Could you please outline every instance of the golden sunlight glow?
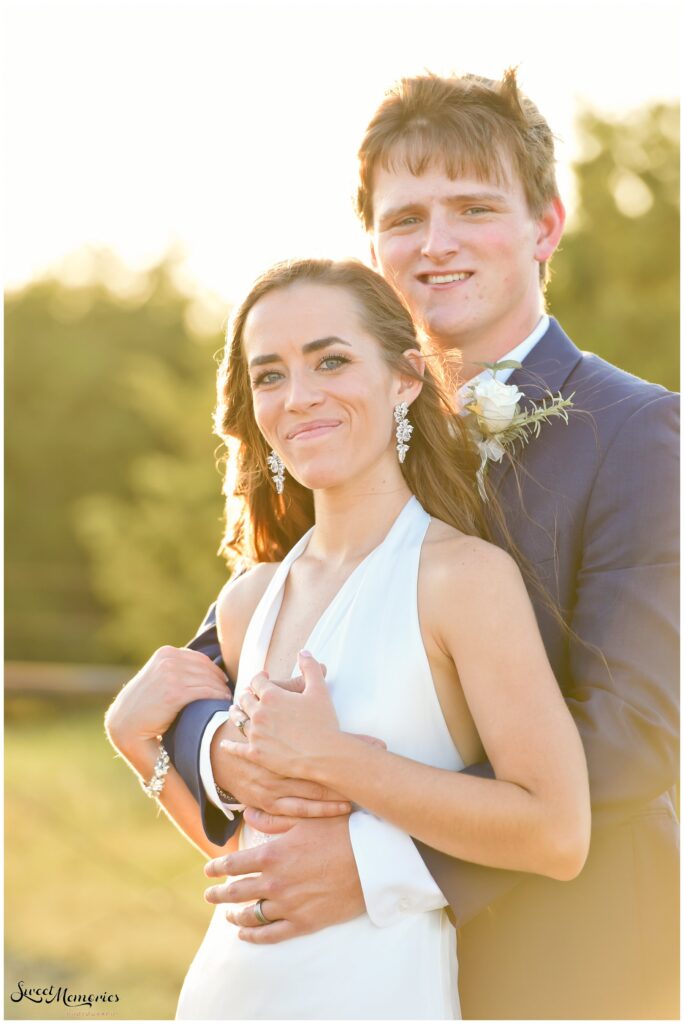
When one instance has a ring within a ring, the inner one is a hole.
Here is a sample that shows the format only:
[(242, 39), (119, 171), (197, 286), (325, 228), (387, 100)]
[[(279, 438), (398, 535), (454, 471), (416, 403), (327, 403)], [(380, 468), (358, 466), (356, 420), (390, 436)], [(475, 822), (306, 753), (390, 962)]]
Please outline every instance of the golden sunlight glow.
[[(113, 249), (131, 268), (145, 266), (173, 247), (184, 254), (182, 272), (193, 286), (232, 301), (262, 269), (276, 259), (299, 255), (366, 256), (366, 242), (351, 210), (356, 150), (366, 121), (388, 85), (399, 76), (423, 72), (473, 71), (497, 78), (506, 66), (518, 63), (521, 84), (538, 104), (559, 136), (559, 181), (572, 209), (570, 162), (576, 153), (573, 120), (582, 102), (615, 116), (655, 99), (672, 99), (679, 92), (677, 3), (583, 2), (489, 3), (484, 0), (296, 4), (209, 2), (69, 3), (14, 0), (5, 11), (5, 73), (8, 84), (6, 152), (6, 284), (15, 287), (88, 245)], [(640, 209), (648, 198), (624, 181), (617, 192), (626, 209)], [(66, 261), (65, 273), (76, 280), (87, 264), (77, 254)]]

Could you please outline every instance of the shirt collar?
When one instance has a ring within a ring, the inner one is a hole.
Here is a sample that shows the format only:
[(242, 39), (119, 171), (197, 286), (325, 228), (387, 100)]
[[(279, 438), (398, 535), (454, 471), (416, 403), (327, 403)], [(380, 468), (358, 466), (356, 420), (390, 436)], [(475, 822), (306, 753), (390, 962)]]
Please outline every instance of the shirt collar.
[[(519, 344), (497, 361), (501, 362), (511, 360), (522, 363), (546, 332), (550, 324), (550, 320), (548, 314), (543, 314), (533, 331)], [(457, 392), (457, 397), (460, 401), (464, 397), (465, 389), (475, 384), (479, 381), (492, 377), (492, 371), (486, 368), (466, 382)], [(505, 383), (513, 372), (512, 368), (498, 371), (495, 378), (501, 383)]]

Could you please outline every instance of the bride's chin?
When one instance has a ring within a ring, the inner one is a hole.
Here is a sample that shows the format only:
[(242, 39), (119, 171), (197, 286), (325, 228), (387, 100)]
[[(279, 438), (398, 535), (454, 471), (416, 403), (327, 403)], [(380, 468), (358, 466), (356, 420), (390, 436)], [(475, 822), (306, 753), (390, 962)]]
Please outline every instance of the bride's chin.
[(328, 489), (338, 486), (343, 483), (348, 479), (348, 474), (341, 473), (338, 466), (337, 468), (329, 467), (331, 468), (312, 470), (298, 474), (292, 474), (298, 481), (301, 485), (312, 491), (319, 491)]

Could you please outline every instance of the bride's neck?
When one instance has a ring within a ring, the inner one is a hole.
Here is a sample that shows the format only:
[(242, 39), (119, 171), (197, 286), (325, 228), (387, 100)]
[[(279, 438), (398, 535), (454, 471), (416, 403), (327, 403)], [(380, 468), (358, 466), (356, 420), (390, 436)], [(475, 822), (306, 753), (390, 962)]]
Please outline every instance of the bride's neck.
[(315, 526), (307, 550), (307, 556), (325, 563), (328, 568), (342, 568), (363, 558), (383, 540), (398, 515), (411, 496), (411, 492), (400, 472), (378, 480), (355, 481), (341, 487), (314, 492)]

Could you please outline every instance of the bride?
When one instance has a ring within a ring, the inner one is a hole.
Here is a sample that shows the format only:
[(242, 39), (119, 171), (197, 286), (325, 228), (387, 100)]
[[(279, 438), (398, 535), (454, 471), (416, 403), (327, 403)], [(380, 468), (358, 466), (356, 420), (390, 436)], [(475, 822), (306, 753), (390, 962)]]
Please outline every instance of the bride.
[[(218, 432), (228, 443), (226, 548), (253, 562), (253, 568), (223, 589), (216, 612), (222, 656), (236, 688), (231, 715), (245, 742), (224, 741), (228, 749), (285, 776), (312, 780), (339, 794), (338, 814), (357, 806), (432, 846), (461, 859), (568, 880), (579, 874), (588, 851), (590, 824), (588, 784), (582, 745), (548, 662), (520, 570), (510, 556), (492, 544), (474, 478), (479, 462), (460, 419), (450, 414), (437, 369), (421, 354), (410, 316), (387, 282), (360, 263), (305, 260), (276, 266), (257, 281), (234, 317), (231, 342), (219, 375)], [(218, 906), (182, 988), (177, 1017), (194, 1019), (459, 1018), (454, 930), (443, 910), (408, 914), (398, 925), (379, 929), (366, 916), (269, 946), (241, 941), (240, 922), (247, 913), (276, 922), (277, 902), (247, 900), (248, 879), (232, 886), (251, 905)], [(205, 839), (196, 803), (173, 768), (159, 761), (159, 738), (181, 705), (204, 696), (226, 696), (224, 675), (205, 656), (187, 650), (187, 672), (172, 693), (156, 694), (149, 684), (132, 679), (111, 707), (105, 723), (111, 740), (142, 778), (158, 777), (159, 801), (184, 832), (211, 857), (226, 853)], [(487, 756), (496, 779), (464, 775), (458, 770)], [(266, 840), (243, 823), (238, 838), (242, 847)], [(386, 747), (355, 734), (380, 736)]]

